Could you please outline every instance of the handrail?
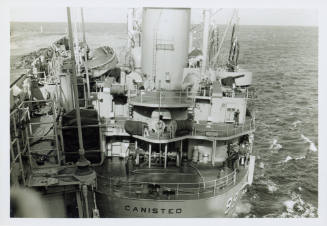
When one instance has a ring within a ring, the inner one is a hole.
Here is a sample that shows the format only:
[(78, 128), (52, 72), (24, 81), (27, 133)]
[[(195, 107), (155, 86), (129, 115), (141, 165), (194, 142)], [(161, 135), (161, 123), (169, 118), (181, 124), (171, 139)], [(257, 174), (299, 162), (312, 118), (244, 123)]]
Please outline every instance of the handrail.
[[(211, 90), (208, 90), (208, 92), (202, 91), (201, 90), (194, 92), (178, 90), (151, 91), (143, 92), (142, 92), (138, 90), (132, 90), (128, 93), (132, 101), (136, 102), (145, 103), (153, 103), (157, 102), (164, 103), (169, 103), (180, 104), (185, 103), (185, 104), (193, 102), (195, 98), (204, 97), (209, 98), (212, 96), (208, 94), (210, 94)], [(232, 90), (228, 91), (226, 90), (223, 97), (228, 98), (249, 98), (248, 91), (244, 92), (246, 93), (240, 92), (235, 92)], [(135, 95), (131, 97), (130, 95)]]
[[(186, 136), (196, 136), (219, 137), (228, 137), (232, 136), (246, 132), (251, 131), (255, 129), (255, 120), (256, 119), (252, 118), (247, 120), (244, 123), (240, 124), (236, 127), (232, 124), (225, 124), (227, 123), (221, 124), (210, 124), (210, 127), (207, 127), (208, 123), (204, 124), (201, 124), (193, 123), (192, 127), (192, 131), (190, 133), (180, 136), (175, 136), (169, 131), (165, 131), (161, 133), (161, 138), (165, 139), (169, 139)], [(158, 135), (158, 134), (145, 129), (148, 126), (143, 126), (142, 129), (142, 136), (148, 138), (153, 138), (157, 139)], [(211, 133), (213, 134), (208, 134)]]
[(130, 97), (132, 101), (144, 103), (164, 103), (162, 104), (169, 103), (176, 104), (187, 103), (191, 103), (193, 99), (186, 94), (188, 93), (181, 90), (178, 91), (170, 90), (168, 91), (156, 91), (140, 92), (136, 92), (137, 95), (133, 97)]
[(231, 125), (223, 124), (225, 125), (218, 125), (212, 124), (210, 128), (203, 126), (203, 128), (197, 128), (197, 124), (194, 124), (193, 129), (193, 135), (195, 136), (202, 132), (215, 132), (217, 133), (215, 137), (220, 137), (231, 136), (248, 131), (254, 129), (254, 118), (249, 119), (251, 120), (246, 120), (245, 122), (241, 124), (236, 127), (234, 127)]
[[(105, 185), (109, 185), (109, 192), (118, 192), (128, 197), (134, 197), (142, 194), (142, 199), (152, 199), (151, 194), (149, 193), (143, 193), (138, 189), (144, 189), (144, 185), (158, 185), (160, 191), (167, 191), (174, 192), (169, 195), (165, 195), (164, 193), (158, 195), (155, 199), (185, 199), (185, 196), (191, 197), (191, 195), (193, 199), (198, 199), (204, 197), (212, 197), (217, 195), (221, 191), (225, 188), (230, 186), (235, 185), (236, 177), (236, 170), (231, 173), (225, 176), (218, 179), (203, 182), (193, 183), (169, 183), (157, 182), (135, 181), (123, 181), (119, 178), (115, 178), (111, 177), (107, 178), (103, 176), (99, 175), (97, 176), (100, 178), (108, 179), (109, 183), (102, 181), (104, 186), (100, 187), (106, 187)], [(98, 192), (102, 192), (100, 188)], [(108, 190), (105, 191), (108, 192)]]
[(165, 183), (161, 182), (145, 181), (127, 181), (129, 182), (123, 181), (119, 178), (117, 179), (113, 177), (108, 177), (108, 178), (101, 175), (97, 175), (100, 177), (108, 179), (112, 181), (113, 180), (114, 180), (120, 183), (133, 184), (148, 184), (165, 185), (195, 185), (197, 186), (203, 184), (212, 183), (216, 182), (223, 181), (236, 174), (236, 170), (232, 171), (234, 172), (229, 173), (229, 174), (215, 180), (210, 180), (202, 182), (192, 183)]
[[(25, 118), (29, 118), (28, 109), (29, 108), (18, 108), (10, 112), (10, 123), (11, 129), (13, 133), (10, 137), (10, 151), (11, 155), (10, 170), (10, 174), (11, 174), (15, 164), (18, 159), (19, 165), (19, 170), (21, 174), (23, 183), (25, 186), (26, 181), (26, 177), (24, 168), (22, 160), (22, 155), (26, 150), (26, 137), (23, 136), (23, 134), (20, 134), (18, 129), (19, 127), (19, 121), (23, 120)], [(21, 140), (17, 137), (22, 136)], [(25, 146), (22, 150), (21, 145)], [(21, 114), (20, 110), (23, 110), (23, 113)], [(17, 116), (19, 117), (17, 120)]]

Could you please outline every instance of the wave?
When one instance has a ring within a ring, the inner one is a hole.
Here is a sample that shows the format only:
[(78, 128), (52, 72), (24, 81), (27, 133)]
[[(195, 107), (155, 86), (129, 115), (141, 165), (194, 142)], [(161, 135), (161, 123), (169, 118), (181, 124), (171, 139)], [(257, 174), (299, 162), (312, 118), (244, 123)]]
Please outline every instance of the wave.
[(306, 142), (308, 143), (313, 142), (311, 140), (302, 134), (301, 133), (301, 138)]
[(302, 121), (301, 120), (297, 120), (291, 124), (295, 127), (297, 127), (297, 125), (302, 123)]
[(299, 160), (304, 159), (307, 157), (305, 156), (301, 156), (293, 158), (294, 157), (288, 156), (283, 160), (278, 163), (286, 163), (290, 161), (291, 160)]
[(296, 129), (298, 125), (302, 123), (302, 121), (301, 120), (297, 120), (292, 123), (292, 127), (291, 127), (288, 129), (295, 130)]
[(308, 138), (302, 134), (301, 133), (301, 137), (305, 142), (310, 144), (309, 149), (310, 151), (314, 152), (318, 151), (317, 147), (316, 147), (315, 143)]
[(275, 137), (275, 140), (274, 138), (270, 146), (270, 150), (275, 151), (280, 151), (278, 150), (282, 149), (282, 145), (278, 143), (278, 141)]
[(294, 159), (290, 156), (288, 156), (285, 158), (286, 159), (281, 162), (286, 163), (289, 161)]
[(312, 204), (304, 202), (300, 195), (294, 192), (291, 195), (291, 199), (284, 202), (283, 204), (286, 210), (286, 211), (281, 214), (280, 217), (289, 217), (293, 218), (302, 217), (316, 217), (318, 216), (317, 212), (317, 208), (312, 205)]
[(259, 163), (259, 168), (264, 169), (265, 164), (262, 162)]
[(289, 213), (294, 213), (294, 209), (295, 201), (291, 200), (288, 200), (286, 201), (282, 204), (286, 207), (286, 211)]
[(235, 208), (235, 211), (236, 215), (245, 214), (249, 214), (251, 210), (252, 207), (250, 203), (239, 202)]
[(300, 157), (296, 157), (295, 160), (299, 160), (304, 159), (307, 157), (305, 156), (298, 156)]
[(269, 180), (267, 182), (267, 187), (269, 192), (272, 193), (278, 190), (278, 188), (277, 183), (276, 185), (273, 181)]

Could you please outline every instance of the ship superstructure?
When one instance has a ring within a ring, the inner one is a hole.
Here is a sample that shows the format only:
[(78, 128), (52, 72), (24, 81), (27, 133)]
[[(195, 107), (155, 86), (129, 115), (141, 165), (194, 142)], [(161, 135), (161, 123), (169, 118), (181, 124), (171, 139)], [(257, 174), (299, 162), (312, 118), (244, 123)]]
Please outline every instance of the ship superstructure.
[[(19, 162), (23, 183), (30, 187), (37, 187), (45, 193), (60, 193), (60, 198), (65, 201), (68, 195), (64, 192), (69, 188), (77, 196), (69, 201), (78, 204), (78, 217), (228, 217), (233, 215), (234, 209), (246, 186), (252, 183), (255, 158), (252, 154), (253, 136), (255, 129), (254, 115), (248, 107), (248, 102), (252, 94), (249, 89), (252, 81), (252, 74), (248, 71), (239, 69), (237, 65), (238, 53), (238, 42), (234, 35), (234, 27), (228, 64), (226, 68), (210, 69), (211, 64), (207, 60), (207, 51), (203, 50), (204, 57), (190, 60), (189, 49), (189, 38), (191, 10), (186, 8), (144, 8), (142, 12), (142, 26), (139, 30), (134, 17), (135, 10), (131, 9), (128, 14), (129, 50), (125, 64), (119, 66), (115, 51), (109, 47), (99, 47), (91, 55), (85, 41), (81, 43), (70, 43), (65, 38), (54, 44), (53, 54), (49, 61), (52, 70), (45, 76), (46, 84), (40, 88), (37, 84), (34, 90), (45, 90), (49, 97), (46, 101), (23, 101), (14, 111), (25, 112), (18, 121), (25, 120), (22, 144), (27, 149), (19, 150), (18, 158), (13, 154), (12, 159)], [(37, 157), (34, 158), (30, 140), (36, 137), (31, 127), (41, 128), (42, 119), (50, 125), (48, 134), (52, 139), (46, 140), (43, 132), (41, 140), (32, 142)], [(30, 115), (36, 105), (40, 117), (34, 116), (39, 121), (34, 123)], [(15, 120), (11, 131), (18, 133), (19, 129)], [(34, 145), (42, 145), (49, 148), (50, 152), (40, 151), (41, 147)], [(204, 34), (204, 46), (208, 46), (208, 35)], [(30, 158), (24, 165), (23, 154)], [(71, 92), (74, 85), (77, 89), (77, 93)], [(50, 84), (48, 77), (56, 78)], [(39, 113), (42, 109), (48, 113), (43, 115)], [(51, 121), (48, 111), (52, 107)], [(27, 173), (25, 164), (29, 164)], [(17, 117), (12, 113), (13, 120)]]

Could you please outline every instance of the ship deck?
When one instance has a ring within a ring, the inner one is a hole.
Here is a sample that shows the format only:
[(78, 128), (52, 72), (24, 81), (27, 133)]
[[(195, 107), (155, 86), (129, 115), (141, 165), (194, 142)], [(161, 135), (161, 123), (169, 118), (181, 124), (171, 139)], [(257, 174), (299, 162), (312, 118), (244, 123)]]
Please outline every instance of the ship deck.
[[(200, 121), (197, 123), (193, 123), (193, 127), (192, 131), (188, 134), (167, 138), (171, 135), (167, 132), (163, 137), (158, 137), (157, 135), (149, 134), (148, 136), (144, 135), (130, 135), (136, 138), (145, 141), (149, 143), (155, 143), (160, 144), (175, 142), (182, 140), (189, 139), (193, 139), (215, 141), (221, 141), (233, 139), (237, 137), (251, 133), (255, 131), (255, 124), (253, 118), (247, 116), (245, 122), (238, 125), (236, 125), (233, 123), (222, 122), (216, 123), (209, 123), (206, 121)], [(103, 119), (102, 122), (105, 126), (103, 126), (103, 131), (106, 136), (131, 136), (125, 131), (124, 127), (125, 121), (130, 119), (126, 117), (119, 117), (112, 121)]]
[(145, 199), (174, 200), (186, 200), (191, 199), (206, 198), (221, 194), (237, 184), (247, 174), (247, 167), (241, 167), (236, 172), (226, 167), (209, 166), (209, 165), (188, 164), (181, 168), (175, 166), (164, 169), (159, 167), (143, 168), (136, 168), (127, 176), (125, 166), (125, 161), (117, 158), (106, 160), (103, 166), (96, 169), (98, 180), (98, 192), (104, 194), (110, 195), (114, 194), (119, 197)]
[[(127, 181), (139, 181), (155, 183), (196, 183), (213, 180), (217, 179), (218, 171), (222, 169), (222, 167), (204, 165), (190, 164), (186, 167), (181, 168), (174, 166), (169, 166), (168, 168), (158, 167), (144, 168), (146, 167), (138, 167), (134, 169), (130, 175), (126, 175), (125, 171), (125, 167), (126, 161), (112, 158), (109, 158), (105, 160), (103, 167), (98, 168), (97, 171), (98, 175), (106, 175), (106, 177), (114, 177), (123, 179)], [(224, 169), (226, 175), (227, 174), (232, 173), (232, 170), (226, 167)]]

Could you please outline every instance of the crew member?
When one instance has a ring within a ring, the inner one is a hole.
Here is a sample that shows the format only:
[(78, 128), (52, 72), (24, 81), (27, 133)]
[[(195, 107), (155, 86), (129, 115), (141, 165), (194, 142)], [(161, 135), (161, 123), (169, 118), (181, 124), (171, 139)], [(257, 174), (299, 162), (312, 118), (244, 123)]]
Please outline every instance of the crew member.
[(234, 125), (237, 126), (239, 125), (239, 115), (240, 113), (238, 108), (234, 113)]

